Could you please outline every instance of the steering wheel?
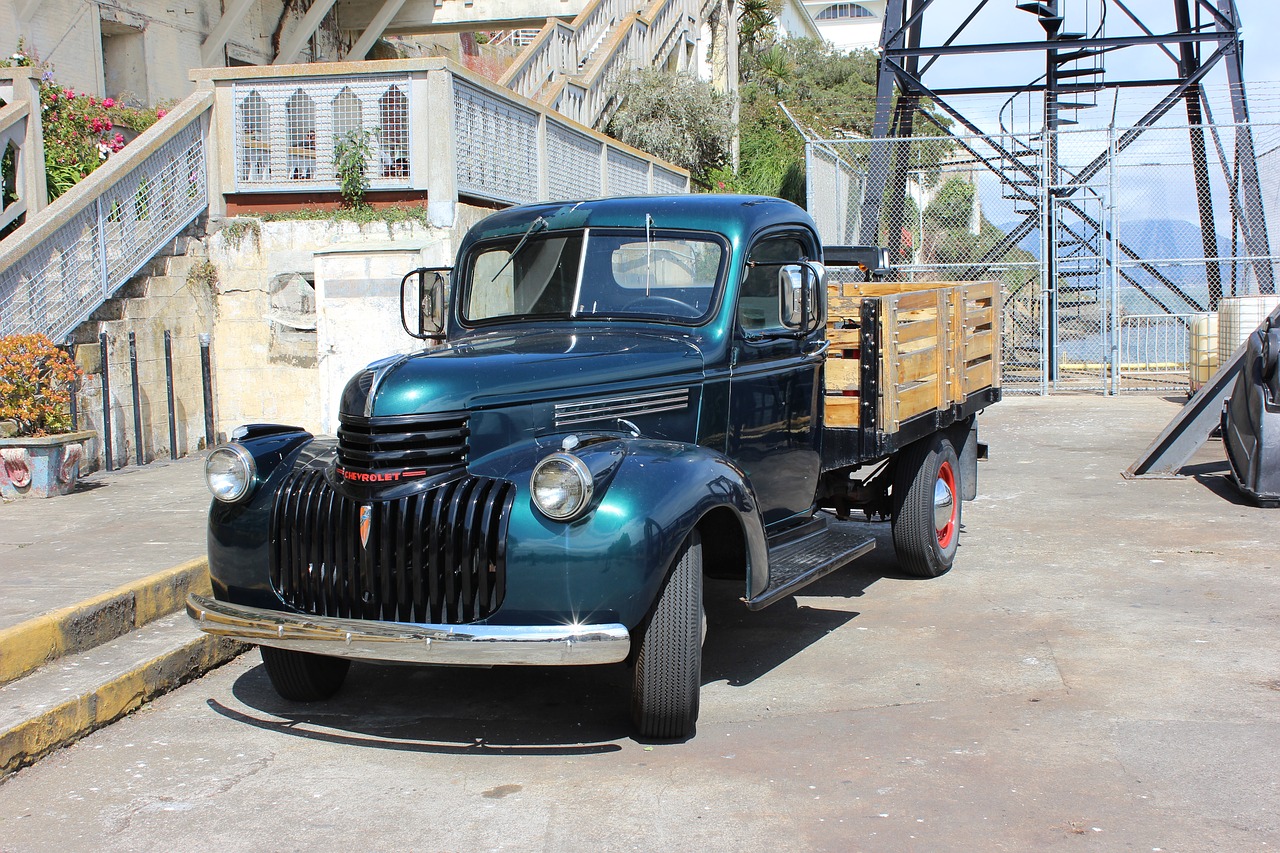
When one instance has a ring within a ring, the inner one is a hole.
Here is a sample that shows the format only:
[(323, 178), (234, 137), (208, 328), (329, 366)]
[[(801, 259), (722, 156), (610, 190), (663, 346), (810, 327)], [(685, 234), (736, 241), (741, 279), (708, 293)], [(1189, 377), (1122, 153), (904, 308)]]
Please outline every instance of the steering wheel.
[(700, 317), (703, 311), (680, 300), (665, 296), (650, 295), (633, 301), (625, 306), (623, 310), (629, 312), (667, 314), (680, 317), (693, 318)]

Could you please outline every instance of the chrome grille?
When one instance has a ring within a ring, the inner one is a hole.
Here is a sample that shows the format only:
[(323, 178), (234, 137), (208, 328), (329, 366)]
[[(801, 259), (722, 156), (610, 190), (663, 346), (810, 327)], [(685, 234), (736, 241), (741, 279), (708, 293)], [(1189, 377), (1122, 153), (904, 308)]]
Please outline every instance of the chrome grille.
[(556, 427), (571, 426), (594, 421), (628, 419), (643, 415), (685, 409), (689, 404), (689, 388), (597, 399), (579, 402), (556, 404), (554, 417)]
[[(294, 473), (278, 492), (272, 511), (270, 561), (271, 585), (286, 603), (304, 613), (343, 618), (440, 624), (466, 624), (489, 616), (502, 604), (505, 588), (505, 532), (516, 488), (510, 482), (466, 476), (429, 490), (395, 500), (360, 503), (333, 490), (320, 470), (309, 469)], [(361, 543), (362, 508), (369, 507), (368, 542)]]
[(430, 476), (462, 468), (467, 461), (469, 429), (467, 415), (463, 413), (438, 414), (366, 418), (342, 413), (338, 433), (338, 462), (343, 468), (366, 471), (382, 471), (390, 469), (418, 469), (424, 472), (417, 476)]

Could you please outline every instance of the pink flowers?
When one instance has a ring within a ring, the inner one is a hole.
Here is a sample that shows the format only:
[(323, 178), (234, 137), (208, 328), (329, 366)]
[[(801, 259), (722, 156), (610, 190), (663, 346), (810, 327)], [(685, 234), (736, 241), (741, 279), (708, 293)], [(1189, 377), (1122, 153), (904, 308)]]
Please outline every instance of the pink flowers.
[(156, 111), (157, 118), (164, 118), (167, 114), (167, 110), (161, 108)]
[(102, 104), (103, 107), (109, 109), (115, 106), (116, 103), (113, 98), (108, 97), (103, 99)]

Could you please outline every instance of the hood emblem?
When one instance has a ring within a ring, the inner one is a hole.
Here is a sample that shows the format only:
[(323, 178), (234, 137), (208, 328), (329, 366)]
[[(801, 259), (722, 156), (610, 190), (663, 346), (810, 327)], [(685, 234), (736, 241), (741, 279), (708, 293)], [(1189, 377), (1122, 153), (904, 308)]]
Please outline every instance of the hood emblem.
[(362, 547), (367, 548), (371, 525), (372, 508), (371, 505), (362, 505), (360, 509), (359, 522), (359, 530)]

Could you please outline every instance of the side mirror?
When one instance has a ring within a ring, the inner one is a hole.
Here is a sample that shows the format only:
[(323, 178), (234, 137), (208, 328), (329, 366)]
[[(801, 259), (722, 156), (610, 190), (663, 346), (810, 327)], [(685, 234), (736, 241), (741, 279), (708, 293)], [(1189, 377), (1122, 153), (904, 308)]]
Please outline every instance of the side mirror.
[(805, 277), (804, 268), (798, 264), (788, 264), (779, 268), (780, 319), (785, 326), (798, 329), (804, 325)]
[[(453, 269), (449, 267), (417, 268), (402, 277), (400, 291), (401, 317), (402, 326), (410, 336), (421, 340), (444, 341), (445, 334), (446, 276)], [(415, 315), (412, 328), (410, 322), (410, 314)]]
[(822, 309), (823, 303), (821, 290), (825, 283), (825, 269), (816, 262), (805, 261), (781, 266), (779, 272), (780, 317), (785, 326), (807, 334), (822, 325), (825, 320)]

